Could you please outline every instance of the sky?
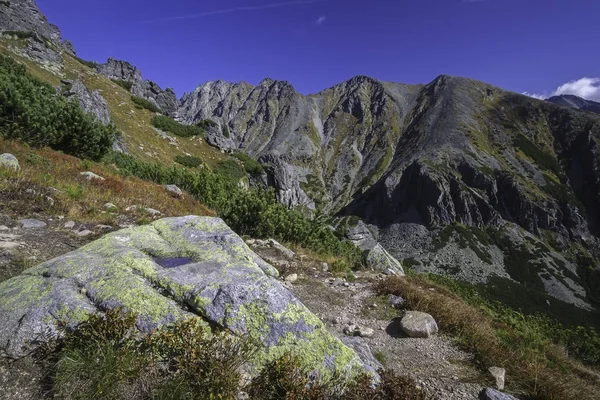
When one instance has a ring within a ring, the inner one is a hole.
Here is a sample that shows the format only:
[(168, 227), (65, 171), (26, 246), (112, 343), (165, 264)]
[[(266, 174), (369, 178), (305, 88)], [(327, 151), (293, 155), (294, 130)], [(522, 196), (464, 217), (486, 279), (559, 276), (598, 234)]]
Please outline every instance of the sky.
[(442, 74), (468, 77), (490, 83), (509, 90), (541, 97), (557, 94), (576, 94), (591, 100), (600, 101), (600, 0), (213, 0), (37, 0), (38, 5), (51, 22), (57, 24), (65, 37), (73, 42), (81, 58), (103, 62), (109, 57), (126, 60), (140, 68), (143, 77), (154, 81), (163, 87), (173, 87), (179, 96), (206, 81), (219, 80), (257, 84), (265, 78), (289, 81), (301, 93), (311, 95), (357, 75), (367, 75), (380, 80), (413, 84), (427, 83)]

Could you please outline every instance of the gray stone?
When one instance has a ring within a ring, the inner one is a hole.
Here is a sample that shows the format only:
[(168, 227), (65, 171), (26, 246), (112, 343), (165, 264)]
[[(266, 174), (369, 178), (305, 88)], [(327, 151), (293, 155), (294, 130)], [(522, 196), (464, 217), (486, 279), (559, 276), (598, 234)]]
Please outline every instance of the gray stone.
[(344, 336), (340, 339), (345, 345), (353, 349), (358, 355), (363, 362), (368, 368), (370, 372), (376, 376), (378, 376), (377, 371), (383, 369), (384, 367), (373, 355), (369, 346), (364, 340), (359, 337)]
[(289, 259), (294, 259), (295, 255), (293, 251), (282, 245), (280, 243), (273, 239), (269, 239), (267, 242), (269, 246), (270, 247), (275, 249), (281, 254), (285, 257)]
[(74, 229), (75, 225), (75, 222), (73, 221), (69, 221), (65, 223), (64, 226), (65, 229)]
[(291, 274), (284, 278), (285, 282), (287, 282), (292, 284), (295, 283), (298, 279), (298, 275), (296, 274)]
[(134, 84), (142, 81), (141, 73), (138, 68), (125, 61), (109, 58), (105, 64), (101, 64), (96, 67), (97, 72), (106, 77), (111, 79), (129, 82)]
[(501, 392), (491, 388), (487, 388), (483, 390), (482, 390), (479, 395), (479, 400), (519, 400), (519, 399), (510, 395)]
[(393, 307), (398, 309), (402, 307), (406, 302), (406, 300), (400, 296), (390, 295), (389, 296), (389, 301), (390, 303)]
[(31, 268), (21, 275), (0, 283), (0, 349), (11, 357), (21, 356), (38, 345), (37, 341), (56, 334), (59, 320), (74, 328), (90, 314), (109, 308), (123, 307), (138, 315), (137, 326), (142, 332), (149, 332), (163, 325), (187, 318), (196, 318), (209, 328), (211, 324), (239, 335), (250, 335), (265, 345), (264, 362), (288, 350), (299, 355), (309, 368), (328, 375), (335, 370), (344, 376), (352, 371), (358, 372), (365, 368), (356, 353), (328, 333), (326, 326), (286, 289), (277, 279), (277, 271), (251, 251), (240, 238), (218, 218), (188, 216), (163, 219), (150, 224), (111, 233), (73, 252)]
[(143, 82), (135, 82), (131, 90), (132, 94), (147, 99), (153, 103), (165, 114), (172, 117), (176, 116), (179, 105), (179, 101), (173, 89), (171, 87), (164, 90), (156, 83), (145, 79)]
[(97, 180), (103, 181), (106, 179), (92, 172), (88, 171), (85, 172), (81, 172), (80, 175), (85, 177), (88, 181)]
[(76, 232), (76, 235), (80, 237), (86, 237), (94, 234), (95, 233), (89, 230), (86, 229), (81, 231)]
[(408, 336), (414, 338), (428, 338), (437, 333), (438, 329), (437, 323), (431, 315), (426, 313), (414, 311), (407, 311), (400, 321), (400, 329)]
[(104, 204), (103, 207), (104, 210), (111, 212), (117, 211), (117, 206), (112, 203), (109, 202), (109, 203)]
[(160, 216), (162, 213), (158, 210), (151, 208), (144, 208), (144, 211), (149, 214), (155, 217), (158, 216)]
[(377, 242), (370, 231), (365, 223), (361, 219), (355, 226), (351, 226), (346, 229), (346, 236), (351, 242), (364, 251), (368, 251), (373, 249), (377, 244)]
[(343, 328), (344, 334), (345, 334), (349, 336), (357, 336), (365, 338), (369, 338), (373, 336), (374, 334), (374, 330), (370, 328), (361, 326), (359, 325), (349, 325)]
[(366, 262), (368, 267), (376, 271), (382, 272), (389, 275), (389, 274), (401, 276), (405, 275), (401, 263), (385, 250), (381, 244), (377, 244), (373, 249), (369, 251)]
[(96, 229), (97, 229), (104, 232), (112, 231), (113, 229), (113, 227), (109, 225), (105, 225), (102, 224), (98, 225), (97, 224)]
[(48, 225), (44, 222), (39, 220), (33, 219), (20, 219), (18, 221), (22, 228), (27, 229), (45, 228)]
[(68, 85), (63, 93), (66, 97), (76, 99), (84, 111), (91, 114), (99, 121), (106, 125), (108, 125), (111, 121), (111, 115), (108, 103), (100, 94), (97, 90), (91, 91), (79, 80), (75, 80)]
[(183, 197), (183, 192), (178, 186), (174, 185), (165, 185), (164, 187), (168, 192), (177, 197)]
[(504, 368), (494, 367), (490, 367), (488, 370), (493, 377), (495, 378), (496, 382), (496, 386), (498, 390), (504, 390), (505, 382), (506, 371)]
[(19, 170), (20, 166), (17, 158), (13, 155), (8, 153), (5, 153), (0, 155), (0, 167), (6, 168), (9, 169)]
[(62, 43), (62, 47), (66, 52), (71, 54), (75, 56), (76, 54), (76, 50), (73, 44), (70, 40), (64, 40)]

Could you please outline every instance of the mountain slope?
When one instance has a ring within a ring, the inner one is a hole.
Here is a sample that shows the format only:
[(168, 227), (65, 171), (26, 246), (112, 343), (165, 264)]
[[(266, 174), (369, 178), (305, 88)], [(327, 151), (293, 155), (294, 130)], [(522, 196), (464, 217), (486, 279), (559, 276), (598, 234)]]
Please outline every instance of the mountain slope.
[(572, 95), (561, 95), (559, 96), (554, 96), (545, 100), (547, 101), (556, 104), (575, 108), (600, 114), (600, 103), (584, 99), (580, 97)]

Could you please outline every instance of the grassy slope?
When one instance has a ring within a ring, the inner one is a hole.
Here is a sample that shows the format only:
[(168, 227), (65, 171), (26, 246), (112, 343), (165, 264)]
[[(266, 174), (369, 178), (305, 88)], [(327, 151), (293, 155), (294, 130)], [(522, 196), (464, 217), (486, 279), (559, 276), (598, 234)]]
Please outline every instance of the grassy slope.
[[(150, 122), (154, 114), (146, 110), (136, 108), (131, 99), (131, 94), (125, 89), (86, 66), (82, 64), (73, 57), (65, 53), (63, 54), (64, 64), (63, 76), (59, 76), (35, 63), (11, 51), (9, 47), (21, 47), (26, 43), (22, 40), (16, 40), (0, 38), (0, 52), (7, 54), (25, 65), (29, 73), (41, 80), (55, 86), (60, 85), (60, 79), (80, 79), (91, 90), (98, 90), (108, 103), (113, 121), (121, 132), (128, 150), (134, 157), (147, 162), (158, 162), (168, 166), (172, 164), (176, 156), (189, 154), (203, 160), (206, 165), (212, 168), (228, 157), (218, 150), (210, 146), (203, 140), (188, 138), (177, 138), (178, 146), (170, 145), (168, 140), (160, 137), (152, 128)], [(153, 156), (146, 154), (150, 152)]]

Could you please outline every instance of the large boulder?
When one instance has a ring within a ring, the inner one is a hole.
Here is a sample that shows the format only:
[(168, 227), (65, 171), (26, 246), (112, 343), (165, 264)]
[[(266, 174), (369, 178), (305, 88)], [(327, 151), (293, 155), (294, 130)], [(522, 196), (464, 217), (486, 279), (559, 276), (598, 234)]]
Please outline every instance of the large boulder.
[(437, 333), (438, 331), (438, 327), (436, 321), (430, 314), (414, 311), (408, 311), (399, 322), (401, 330), (408, 336), (414, 338), (428, 338)]
[(65, 97), (71, 97), (77, 99), (82, 109), (86, 112), (90, 113), (99, 121), (106, 125), (110, 124), (111, 118), (110, 110), (107, 102), (100, 94), (97, 90), (93, 91), (88, 90), (86, 86), (80, 80), (74, 80), (76, 81), (69, 82), (64, 93)]
[(258, 257), (220, 218), (188, 216), (158, 220), (151, 224), (114, 232), (73, 252), (44, 263), (0, 284), (0, 349), (12, 357), (19, 357), (36, 345), (35, 341), (57, 333), (56, 324), (60, 321), (73, 328), (99, 310), (123, 307), (139, 315), (136, 326), (144, 333), (159, 327), (187, 317), (200, 318), (211, 325), (229, 329), (235, 334), (248, 336), (264, 344), (264, 350), (259, 357), (259, 362), (267, 362), (287, 352), (298, 355), (308, 366), (328, 375), (334, 371), (345, 374), (366, 370), (356, 353), (330, 334), (322, 322), (291, 294), (277, 279), (277, 271)]
[(388, 274), (401, 276), (405, 274), (402, 266), (400, 262), (393, 257), (381, 244), (378, 244), (370, 250), (367, 256), (367, 266), (372, 269), (376, 271), (382, 272)]
[(140, 70), (126, 61), (118, 60), (111, 58), (109, 58), (105, 64), (101, 64), (96, 67), (97, 72), (110, 79), (124, 81), (132, 83), (138, 83), (142, 81), (142, 78)]
[(5, 153), (0, 155), (0, 167), (17, 170), (21, 169), (17, 158), (13, 155), (8, 153)]

